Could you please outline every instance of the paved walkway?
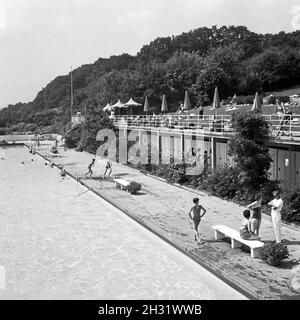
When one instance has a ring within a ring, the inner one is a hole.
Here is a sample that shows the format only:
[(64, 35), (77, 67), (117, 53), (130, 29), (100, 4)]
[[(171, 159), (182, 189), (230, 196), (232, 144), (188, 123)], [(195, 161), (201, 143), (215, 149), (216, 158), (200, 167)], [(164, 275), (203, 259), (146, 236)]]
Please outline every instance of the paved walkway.
[[(195, 259), (201, 261), (214, 268), (217, 272), (253, 293), (259, 298), (272, 299), (300, 299), (300, 293), (293, 289), (291, 282), (294, 276), (292, 269), (299, 264), (300, 248), (299, 230), (282, 225), (282, 238), (286, 241), (291, 257), (278, 268), (270, 266), (259, 259), (252, 259), (249, 253), (238, 249), (231, 249), (230, 244), (223, 241), (215, 241), (211, 226), (217, 224), (225, 224), (238, 230), (241, 222), (243, 207), (200, 192), (189, 191), (166, 183), (141, 173), (137, 170), (118, 164), (113, 164), (113, 175), (141, 183), (142, 189), (140, 195), (133, 195), (122, 190), (116, 189), (113, 180), (106, 181), (102, 180), (106, 160), (97, 158), (93, 179), (83, 179), (82, 181), (88, 186), (99, 193), (102, 197), (115, 204), (121, 209), (141, 221), (145, 225), (159, 233), (166, 239), (184, 250)], [(72, 150), (65, 151), (60, 147), (58, 156), (50, 159), (56, 164), (61, 164), (70, 173), (77, 177), (82, 177), (87, 170), (87, 166), (94, 156), (85, 152), (76, 152)], [(188, 212), (192, 206), (192, 199), (197, 195), (200, 199), (200, 203), (208, 210), (201, 223), (200, 230), (207, 243), (199, 248), (195, 243), (192, 225), (188, 217)], [(264, 215), (260, 233), (263, 241), (270, 241), (274, 239), (272, 224), (269, 217)], [(43, 144), (38, 151), (43, 155), (49, 158), (49, 144)]]

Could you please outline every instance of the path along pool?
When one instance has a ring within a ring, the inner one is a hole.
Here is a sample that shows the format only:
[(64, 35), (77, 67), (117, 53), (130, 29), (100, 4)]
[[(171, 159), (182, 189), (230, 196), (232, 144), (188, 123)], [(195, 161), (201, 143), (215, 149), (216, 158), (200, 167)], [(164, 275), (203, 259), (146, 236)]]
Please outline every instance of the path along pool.
[(37, 155), (31, 155), (25, 147), (0, 147), (0, 299), (193, 299), (247, 299), (245, 297), (192, 260), (147, 230), (118, 210), (68, 177), (64, 179), (60, 177), (57, 169), (45, 165), (46, 161)]

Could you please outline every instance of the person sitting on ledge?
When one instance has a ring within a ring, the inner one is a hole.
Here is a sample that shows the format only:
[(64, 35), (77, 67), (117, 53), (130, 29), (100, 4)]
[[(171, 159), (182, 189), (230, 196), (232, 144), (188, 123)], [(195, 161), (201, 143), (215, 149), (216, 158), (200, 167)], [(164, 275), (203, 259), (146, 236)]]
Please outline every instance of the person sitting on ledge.
[(250, 215), (250, 210), (246, 209), (248, 210), (244, 210), (243, 213), (244, 218), (241, 225), (240, 230), (240, 235), (242, 239), (247, 240), (259, 240), (260, 238), (253, 233), (252, 233), (251, 229), (250, 220), (251, 213)]

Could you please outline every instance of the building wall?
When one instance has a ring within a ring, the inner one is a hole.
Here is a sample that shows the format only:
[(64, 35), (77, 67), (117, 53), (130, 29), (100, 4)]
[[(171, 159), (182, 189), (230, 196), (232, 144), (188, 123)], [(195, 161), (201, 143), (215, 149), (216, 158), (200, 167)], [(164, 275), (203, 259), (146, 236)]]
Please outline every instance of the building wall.
[(281, 184), (283, 188), (289, 190), (293, 190), (300, 186), (300, 152), (298, 151), (283, 150), (274, 148), (269, 148), (271, 156), (273, 160), (272, 166), (270, 171), (272, 179), (277, 180), (281, 180), (283, 184)]
[[(152, 163), (170, 163), (170, 159), (174, 157), (175, 163), (181, 163), (183, 152), (185, 159), (191, 158), (191, 151), (193, 147), (198, 156), (200, 153), (200, 162), (202, 160), (204, 151), (208, 151), (210, 166), (214, 169), (220, 168), (233, 163), (233, 159), (228, 154), (228, 139), (224, 137), (220, 137), (212, 139), (207, 137), (197, 137), (194, 135), (183, 135), (183, 133), (157, 133), (151, 135), (151, 139), (149, 138), (151, 142), (151, 151)], [(300, 146), (285, 145), (278, 143), (269, 146), (270, 155), (273, 160), (270, 170), (271, 180), (281, 180), (283, 189), (295, 190), (294, 189), (300, 186)]]

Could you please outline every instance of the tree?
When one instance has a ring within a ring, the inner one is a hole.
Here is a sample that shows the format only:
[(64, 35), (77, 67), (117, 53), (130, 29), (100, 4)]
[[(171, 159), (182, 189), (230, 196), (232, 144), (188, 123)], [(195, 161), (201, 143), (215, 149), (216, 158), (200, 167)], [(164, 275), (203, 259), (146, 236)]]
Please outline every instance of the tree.
[(235, 136), (230, 139), (229, 144), (229, 155), (233, 157), (237, 170), (238, 168), (240, 185), (244, 188), (251, 191), (258, 191), (266, 184), (269, 179), (269, 168), (270, 170), (272, 160), (265, 143), (269, 138), (269, 128), (267, 122), (262, 118), (260, 114), (252, 112), (248, 112), (247, 114), (242, 114), (238, 113), (233, 116), (233, 127), (236, 132)]
[(114, 129), (114, 126), (112, 125), (108, 116), (101, 112), (97, 106), (91, 106), (87, 111), (85, 117), (85, 121), (82, 125), (80, 140), (78, 147), (80, 149), (95, 154), (97, 150), (100, 145), (100, 141), (96, 141), (97, 134), (100, 129), (107, 128)]

